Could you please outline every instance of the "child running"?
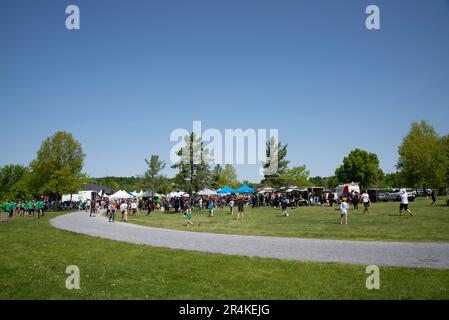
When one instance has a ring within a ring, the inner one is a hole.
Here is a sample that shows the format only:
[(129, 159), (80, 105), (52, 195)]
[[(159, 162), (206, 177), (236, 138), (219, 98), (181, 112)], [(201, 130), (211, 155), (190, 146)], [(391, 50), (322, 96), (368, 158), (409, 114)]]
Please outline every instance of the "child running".
[(348, 219), (349, 205), (346, 198), (343, 198), (340, 205), (340, 209), (341, 217), (340, 224), (348, 224)]
[(187, 226), (192, 226), (195, 224), (192, 221), (192, 210), (190, 205), (187, 205), (185, 211), (185, 213), (184, 213), (187, 220)]
[(209, 217), (213, 217), (214, 215), (214, 205), (213, 201), (211, 201), (208, 206), (209, 210)]
[(287, 198), (283, 198), (281, 201), (282, 215), (283, 213), (284, 217), (288, 217), (289, 215), (287, 211), (289, 202)]

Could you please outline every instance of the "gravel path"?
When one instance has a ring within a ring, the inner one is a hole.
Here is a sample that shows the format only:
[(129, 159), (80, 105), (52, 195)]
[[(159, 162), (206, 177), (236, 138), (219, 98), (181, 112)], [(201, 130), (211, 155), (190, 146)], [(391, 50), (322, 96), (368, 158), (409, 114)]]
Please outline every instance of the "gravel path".
[(288, 238), (230, 235), (160, 229), (118, 222), (110, 223), (104, 216), (91, 217), (85, 212), (77, 212), (53, 218), (50, 223), (57, 228), (87, 235), (131, 243), (176, 249), (204, 252), (268, 258), (321, 262), (332, 262), (369, 265), (410, 267), (423, 268), (449, 269), (449, 243), (413, 243), (369, 241), (326, 240), (318, 239)]

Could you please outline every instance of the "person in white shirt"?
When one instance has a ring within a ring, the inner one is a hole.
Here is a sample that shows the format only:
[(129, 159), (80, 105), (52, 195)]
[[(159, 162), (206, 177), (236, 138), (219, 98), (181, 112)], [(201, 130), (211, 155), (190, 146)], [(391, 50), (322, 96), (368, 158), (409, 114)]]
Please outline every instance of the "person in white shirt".
[(348, 224), (348, 219), (349, 205), (346, 198), (343, 198), (341, 202), (340, 207), (341, 219), (340, 224)]
[(234, 211), (234, 207), (235, 203), (233, 199), (231, 199), (229, 203), (230, 210), (230, 214), (233, 215)]
[(363, 213), (369, 213), (370, 199), (368, 193), (365, 191), (364, 191), (361, 197), (362, 197), (362, 202), (364, 206), (364, 208), (365, 208)]
[(120, 210), (122, 214), (121, 220), (127, 222), (128, 210), (128, 206), (126, 202), (123, 202), (120, 206)]
[(131, 209), (132, 215), (137, 213), (138, 209), (138, 205), (136, 201), (134, 201), (131, 205)]
[(408, 199), (408, 195), (405, 189), (402, 189), (401, 191), (400, 200), (401, 198), (400, 211), (400, 216), (402, 216), (402, 211), (405, 210), (412, 216), (413, 216), (413, 214), (408, 208), (408, 203), (409, 203)]

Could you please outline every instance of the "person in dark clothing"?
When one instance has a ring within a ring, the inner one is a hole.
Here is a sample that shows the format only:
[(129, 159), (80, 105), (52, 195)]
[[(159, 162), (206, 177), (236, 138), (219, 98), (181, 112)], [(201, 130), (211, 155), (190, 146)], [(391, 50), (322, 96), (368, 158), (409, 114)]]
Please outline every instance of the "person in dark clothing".
[(175, 214), (176, 213), (180, 212), (179, 211), (180, 205), (180, 200), (179, 198), (175, 198), (174, 203)]
[(355, 192), (354, 194), (353, 192), (352, 198), (352, 202), (354, 209), (354, 210), (358, 210), (359, 196), (357, 192)]
[(244, 208), (244, 202), (242, 198), (240, 196), (237, 201), (238, 211), (238, 213), (237, 220), (241, 219), (240, 218), (240, 216), (243, 220)]
[(436, 194), (434, 190), (432, 190), (431, 197), (432, 201), (432, 205), (438, 206), (437, 205), (437, 201)]
[(151, 214), (154, 209), (154, 204), (152, 200), (148, 200), (147, 203), (147, 211), (148, 215), (152, 215)]

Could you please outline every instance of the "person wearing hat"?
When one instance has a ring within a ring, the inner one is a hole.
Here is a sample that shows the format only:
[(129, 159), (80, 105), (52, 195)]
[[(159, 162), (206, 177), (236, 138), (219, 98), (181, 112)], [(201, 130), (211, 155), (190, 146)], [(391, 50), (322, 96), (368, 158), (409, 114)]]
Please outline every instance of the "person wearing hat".
[(405, 210), (412, 216), (413, 216), (413, 214), (408, 208), (408, 203), (409, 203), (408, 199), (408, 195), (405, 189), (402, 189), (401, 191), (400, 200), (401, 198), (400, 211), (400, 216), (402, 216), (402, 211)]
[(340, 206), (340, 210), (341, 216), (340, 224), (348, 224), (348, 217), (349, 209), (349, 205), (346, 198), (342, 198)]

